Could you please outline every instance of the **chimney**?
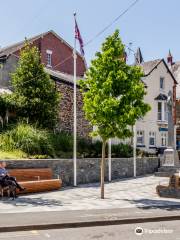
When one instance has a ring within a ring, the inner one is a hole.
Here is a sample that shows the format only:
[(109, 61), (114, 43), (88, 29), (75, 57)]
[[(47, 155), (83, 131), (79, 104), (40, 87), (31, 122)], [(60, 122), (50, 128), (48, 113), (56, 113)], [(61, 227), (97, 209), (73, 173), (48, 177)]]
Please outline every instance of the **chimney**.
[(144, 62), (142, 54), (140, 47), (138, 47), (137, 52), (135, 54), (135, 65), (140, 65)]
[(167, 61), (168, 65), (172, 66), (173, 62), (173, 57), (170, 51), (170, 49), (167, 57)]
[(127, 62), (127, 54), (125, 50), (124, 52), (124, 56), (123, 57), (125, 62)]

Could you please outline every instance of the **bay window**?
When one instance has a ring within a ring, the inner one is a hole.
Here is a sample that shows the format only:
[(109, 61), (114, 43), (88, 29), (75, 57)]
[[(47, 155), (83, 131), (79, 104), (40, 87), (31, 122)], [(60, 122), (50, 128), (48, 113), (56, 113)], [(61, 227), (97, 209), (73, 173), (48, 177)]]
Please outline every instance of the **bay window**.
[(162, 102), (158, 102), (158, 120), (162, 121)]
[(158, 117), (157, 115), (158, 121), (168, 121), (168, 113), (167, 102), (165, 101), (159, 101), (158, 104)]

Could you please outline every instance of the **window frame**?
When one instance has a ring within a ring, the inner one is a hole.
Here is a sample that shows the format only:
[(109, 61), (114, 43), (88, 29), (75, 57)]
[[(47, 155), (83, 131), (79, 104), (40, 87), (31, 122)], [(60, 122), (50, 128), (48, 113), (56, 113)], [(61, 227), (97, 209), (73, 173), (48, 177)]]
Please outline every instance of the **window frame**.
[[(163, 100), (161, 101), (160, 99), (157, 103), (157, 121), (160, 122), (168, 122), (168, 112), (167, 101)], [(161, 104), (161, 111), (159, 111), (159, 104)]]
[(161, 147), (167, 147), (167, 139), (168, 141), (167, 136), (167, 132), (161, 132)]
[[(165, 81), (164, 80), (165, 78), (161, 76), (159, 82), (159, 86), (160, 90), (164, 90), (165, 88)], [(161, 84), (162, 82), (162, 86), (161, 88)], [(161, 82), (161, 80), (162, 80), (162, 81)]]
[(48, 67), (52, 67), (52, 51), (50, 50), (46, 50), (46, 66)]
[[(158, 101), (158, 102), (157, 106), (158, 104), (157, 109), (157, 116), (158, 114), (157, 119), (159, 121), (163, 121), (163, 102), (162, 101)], [(159, 104), (161, 104), (161, 111), (159, 111)], [(158, 117), (161, 116), (160, 118)], [(161, 115), (160, 116), (160, 114), (161, 114)]]
[[(144, 146), (145, 144), (145, 134), (144, 130), (137, 130), (136, 135), (136, 144), (139, 146)], [(140, 139), (141, 137), (142, 141), (140, 142), (139, 140), (138, 142), (138, 137)]]
[[(149, 131), (149, 147), (155, 147), (156, 145), (156, 132), (154, 131)], [(154, 144), (152, 144), (150, 143), (150, 139), (153, 139), (154, 140)]]

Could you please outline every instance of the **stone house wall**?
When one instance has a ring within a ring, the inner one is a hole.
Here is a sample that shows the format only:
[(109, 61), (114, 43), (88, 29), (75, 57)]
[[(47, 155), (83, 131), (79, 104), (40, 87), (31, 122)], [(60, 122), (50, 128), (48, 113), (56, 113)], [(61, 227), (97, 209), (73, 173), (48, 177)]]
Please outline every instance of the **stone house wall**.
[[(50, 159), (34, 160), (30, 160), (6, 160), (8, 169), (22, 168), (43, 168), (50, 167), (53, 171), (53, 176), (55, 179), (59, 175), (63, 182), (63, 186), (73, 185), (73, 159)], [(77, 159), (77, 180), (78, 184), (90, 183), (95, 182), (100, 182), (100, 159), (94, 159)], [(133, 177), (133, 158), (113, 158), (112, 161), (112, 180), (126, 178)], [(158, 170), (159, 164), (159, 158), (156, 157), (152, 158), (137, 158), (137, 176), (148, 174), (152, 174)], [(105, 179), (108, 180), (108, 163), (106, 160)]]
[(8, 57), (4, 63), (3, 62), (0, 68), (0, 87), (5, 88), (11, 88), (11, 72), (12, 74), (15, 70), (17, 66), (17, 57), (13, 55), (12, 55)]
[[(57, 81), (56, 86), (61, 95), (60, 105), (59, 118), (59, 129), (67, 132), (72, 133), (73, 131), (73, 104), (73, 84), (69, 83), (58, 82)], [(79, 87), (77, 87), (77, 135), (83, 137), (88, 138), (89, 134), (92, 129), (88, 122), (85, 118), (83, 108), (82, 94), (80, 91)]]

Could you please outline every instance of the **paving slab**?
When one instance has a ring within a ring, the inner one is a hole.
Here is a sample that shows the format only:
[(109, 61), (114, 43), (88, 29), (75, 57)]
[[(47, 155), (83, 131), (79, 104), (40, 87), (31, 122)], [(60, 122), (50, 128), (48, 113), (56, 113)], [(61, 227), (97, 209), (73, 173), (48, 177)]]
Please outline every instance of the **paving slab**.
[(5, 198), (0, 201), (0, 213), (11, 213), (34, 212), (59, 211), (78, 210), (108, 209), (143, 207), (164, 206), (176, 206), (180, 205), (180, 199), (161, 198), (157, 195), (156, 191), (156, 187), (159, 183), (168, 185), (169, 178), (164, 178), (156, 177), (151, 175), (149, 176), (139, 177), (135, 179), (134, 178), (128, 179), (124, 179), (117, 181), (112, 182), (105, 185), (105, 199), (100, 199), (100, 188), (98, 183), (81, 185), (75, 188), (69, 187), (58, 191), (35, 194), (19, 196), (15, 201), (9, 200)]

